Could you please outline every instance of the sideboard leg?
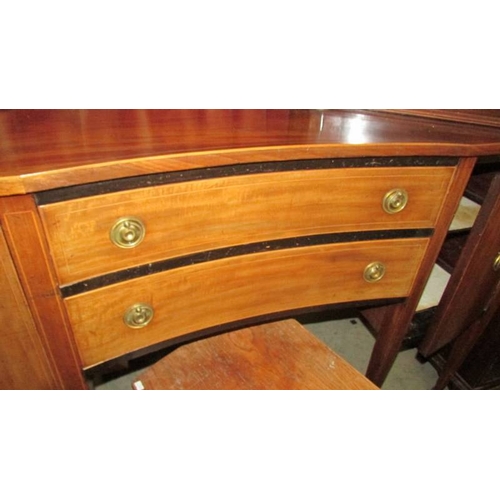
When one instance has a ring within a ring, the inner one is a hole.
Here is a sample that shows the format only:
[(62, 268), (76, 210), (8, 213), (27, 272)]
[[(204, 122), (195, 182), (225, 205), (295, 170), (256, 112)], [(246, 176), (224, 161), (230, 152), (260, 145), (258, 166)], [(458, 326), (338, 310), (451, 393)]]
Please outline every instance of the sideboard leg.
[(371, 356), (366, 373), (366, 377), (379, 387), (383, 384), (401, 348), (402, 343), (409, 328), (414, 312), (414, 308), (407, 303), (403, 303), (388, 307), (381, 324)]
[(461, 160), (450, 185), (447, 197), (436, 224), (434, 234), (431, 238), (424, 258), (422, 262), (420, 272), (407, 299), (403, 303), (388, 307), (381, 322), (377, 337), (367, 370), (366, 375), (372, 382), (381, 387), (387, 376), (398, 354), (428, 280), (448, 232), (449, 227), (476, 162), (476, 158), (466, 158)]

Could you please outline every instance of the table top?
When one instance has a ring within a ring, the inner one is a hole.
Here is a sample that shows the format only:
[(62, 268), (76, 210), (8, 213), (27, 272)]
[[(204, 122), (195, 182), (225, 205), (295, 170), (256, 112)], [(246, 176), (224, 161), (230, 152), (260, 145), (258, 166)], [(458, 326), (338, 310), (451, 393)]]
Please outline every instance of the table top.
[(65, 186), (167, 171), (262, 161), (290, 160), (333, 157), (437, 155), (452, 156), (479, 156), (500, 154), (500, 130), (490, 127), (373, 110), (278, 110), (0, 110), (0, 196), (20, 194)]
[(189, 390), (378, 390), (376, 386), (342, 358), (295, 320), (284, 320), (245, 328), (199, 340), (183, 345), (144, 371), (133, 384), (134, 389), (145, 389), (168, 390), (176, 389)]

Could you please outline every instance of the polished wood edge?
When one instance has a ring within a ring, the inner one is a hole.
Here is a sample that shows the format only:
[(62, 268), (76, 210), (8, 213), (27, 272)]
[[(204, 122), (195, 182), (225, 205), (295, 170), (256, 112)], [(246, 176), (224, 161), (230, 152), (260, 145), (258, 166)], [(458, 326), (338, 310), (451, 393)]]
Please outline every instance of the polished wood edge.
[(9, 248), (23, 289), (35, 322), (39, 335), (58, 381), (58, 388), (79, 389), (86, 388), (81, 369), (81, 364), (62, 298), (59, 292), (54, 268), (50, 259), (50, 253), (43, 235), (43, 231), (32, 196), (26, 195), (0, 199), (0, 219)]
[(8, 176), (0, 177), (0, 196), (6, 196), (22, 194), (26, 194), (26, 187), (21, 177)]
[(382, 386), (395, 360), (410, 326), (413, 317), (428, 280), (448, 232), (448, 228), (459, 205), (460, 201), (477, 159), (473, 158), (465, 158), (460, 161), (448, 188), (448, 193), (437, 220), (434, 235), (430, 238), (428, 247), (425, 253), (418, 276), (412, 286), (408, 299), (402, 303), (387, 308), (383, 317), (380, 321), (380, 327), (367, 369), (366, 376), (378, 386)]
[(198, 168), (174, 172), (163, 172), (159, 173), (99, 182), (44, 191), (36, 194), (37, 205), (44, 205), (86, 197), (107, 194), (127, 190), (209, 179), (281, 172), (286, 172), (310, 170), (323, 170), (368, 167), (421, 167), (456, 166), (458, 159), (453, 157), (391, 157), (339, 158), (248, 163), (215, 167)]
[(313, 235), (266, 241), (222, 248), (213, 249), (184, 256), (172, 258), (145, 264), (110, 273), (67, 285), (61, 287), (61, 294), (65, 298), (94, 290), (100, 288), (140, 277), (152, 275), (165, 271), (187, 266), (239, 256), (287, 249), (338, 243), (348, 243), (362, 241), (398, 239), (425, 238), (432, 236), (433, 232), (432, 227), (422, 229), (408, 229), (365, 231)]
[(405, 299), (403, 297), (387, 299), (378, 299), (363, 301), (356, 301), (345, 303), (326, 304), (318, 306), (276, 312), (264, 315), (247, 318), (221, 325), (218, 325), (160, 342), (94, 365), (83, 368), (84, 376), (90, 379), (104, 371), (108, 371), (120, 362), (133, 360), (166, 349), (176, 348), (189, 342), (247, 327), (268, 323), (274, 321), (293, 318), (304, 315), (329, 311), (352, 309), (353, 310), (364, 307), (373, 307), (399, 303)]
[(310, 144), (290, 146), (276, 146), (217, 150), (206, 152), (181, 153), (99, 163), (93, 163), (53, 169), (48, 164), (46, 171), (39, 167), (31, 173), (9, 178), (9, 182), (4, 184), (0, 177), (0, 196), (30, 193), (63, 187), (163, 172), (248, 163), (329, 158), (339, 158), (409, 156), (450, 156), (454, 157), (499, 154), (500, 144), (458, 144), (440, 143), (432, 144), (418, 143), (414, 144), (402, 143), (350, 144)]
[[(379, 111), (383, 112), (398, 115), (427, 118), (431, 119), (449, 121), (462, 124), (493, 127), (500, 128), (500, 110), (498, 116), (486, 116), (480, 113), (482, 110), (462, 110), (428, 109), (388, 109)], [(479, 113), (474, 113), (474, 111), (479, 111)]]

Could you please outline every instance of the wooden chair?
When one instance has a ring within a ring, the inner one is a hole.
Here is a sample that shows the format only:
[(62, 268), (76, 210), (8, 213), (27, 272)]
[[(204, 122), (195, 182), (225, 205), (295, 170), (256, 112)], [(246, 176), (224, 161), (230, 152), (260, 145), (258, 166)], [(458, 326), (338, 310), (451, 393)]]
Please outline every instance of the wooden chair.
[(266, 389), (285, 390), (310, 389), (314, 390), (335, 389), (378, 389), (375, 385), (319, 340), (295, 320), (285, 320), (242, 329), (200, 340), (181, 346), (145, 371), (133, 384), (133, 389), (180, 389), (239, 390), (246, 389), (261, 390)]

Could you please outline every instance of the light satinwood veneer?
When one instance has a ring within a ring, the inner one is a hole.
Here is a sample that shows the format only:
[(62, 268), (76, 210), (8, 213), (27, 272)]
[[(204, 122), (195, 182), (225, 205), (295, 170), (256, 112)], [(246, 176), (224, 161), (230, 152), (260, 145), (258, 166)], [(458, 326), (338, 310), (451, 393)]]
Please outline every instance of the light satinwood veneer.
[[(398, 298), (408, 295), (428, 244), (428, 238), (361, 242), (288, 249), (224, 259), (180, 268), (102, 288), (65, 299), (76, 340), (85, 368), (90, 366), (156, 343), (217, 325), (221, 325), (278, 311), (284, 311), (321, 305), (383, 298)], [(126, 309), (137, 303), (146, 303), (154, 308), (154, 319), (142, 329), (130, 329), (123, 320)], [(379, 260), (387, 267), (383, 279), (373, 283), (366, 282), (363, 275), (366, 266)]]
[[(376, 168), (335, 169), (270, 173), (203, 180), (113, 193), (44, 205), (40, 210), (61, 283), (69, 283), (151, 262), (198, 252), (262, 241), (318, 234), (389, 229), (430, 228), (434, 226), (454, 171), (452, 167)], [(113, 244), (110, 238), (110, 230), (115, 221), (126, 216), (138, 217), (144, 224), (146, 233), (143, 241), (135, 248), (121, 248)], [(385, 193), (395, 188), (403, 188), (408, 192), (409, 202), (405, 209), (395, 214), (387, 214), (381, 206)]]

